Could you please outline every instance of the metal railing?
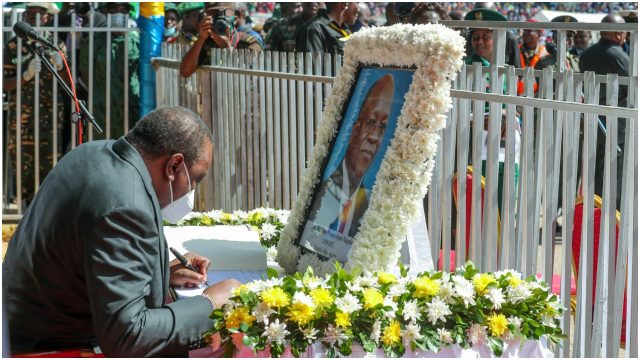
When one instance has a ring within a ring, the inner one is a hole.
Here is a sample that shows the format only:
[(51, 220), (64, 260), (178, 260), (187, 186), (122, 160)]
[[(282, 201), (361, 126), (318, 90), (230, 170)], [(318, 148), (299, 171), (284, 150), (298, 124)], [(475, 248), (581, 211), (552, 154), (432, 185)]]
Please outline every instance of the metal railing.
[[(42, 153), (52, 156), (52, 166), (69, 150), (76, 146), (76, 128), (70, 124), (71, 100), (66, 97), (54, 79), (40, 84), (41, 75), (48, 70), (44, 69), (31, 80), (33, 84), (17, 82), (15, 91), (6, 91), (8, 96), (7, 103), (3, 112), (4, 124), (3, 132), (5, 136), (3, 146), (5, 165), (3, 169), (3, 213), (2, 217), (4, 221), (15, 221), (20, 219), (26, 206), (21, 189), (25, 187), (33, 188), (36, 193), (40, 184), (47, 174), (37, 165), (46, 161)], [(58, 15), (54, 15), (50, 26), (40, 26), (40, 14), (37, 15), (35, 30), (39, 32), (50, 32), (56, 44), (65, 43), (66, 54), (71, 71), (71, 76), (78, 92), (85, 91), (88, 109), (96, 115), (95, 96), (94, 91), (100, 87), (104, 90), (104, 106), (96, 119), (106, 133), (97, 137), (91, 124), (85, 129), (85, 141), (90, 141), (96, 138), (112, 138), (123, 134), (112, 134), (112, 128), (121, 128), (123, 132), (127, 132), (129, 128), (138, 119), (131, 119), (129, 115), (129, 69), (128, 46), (131, 32), (138, 31), (134, 28), (119, 28), (111, 26), (111, 15), (106, 15), (106, 24), (102, 26), (95, 26), (96, 12), (90, 11), (87, 15), (88, 23), (76, 28), (77, 18), (75, 14), (71, 16), (70, 23), (62, 26)], [(3, 48), (15, 35), (12, 28), (17, 21), (23, 20), (23, 9), (4, 9), (2, 20)], [(112, 89), (115, 82), (122, 83), (123, 93), (113, 95), (122, 98), (123, 116), (116, 119), (111, 115), (115, 109), (113, 105)], [(121, 65), (112, 61), (112, 45), (117, 38), (123, 38), (124, 54)], [(44, 101), (40, 93), (42, 85), (51, 90), (51, 108), (41, 106)], [(23, 53), (17, 50), (16, 67), (18, 79), (26, 69), (27, 64), (23, 64)], [(51, 116), (52, 123), (49, 129), (43, 128), (40, 121), (43, 116)], [(43, 135), (51, 139), (50, 147), (38, 146)], [(104, 56), (105, 68), (98, 68), (95, 61), (100, 56)], [(25, 152), (33, 153), (33, 164), (25, 163)], [(80, 77), (81, 67), (80, 56), (86, 56), (84, 73)], [(33, 132), (34, 141), (29, 140), (25, 143), (25, 132)], [(27, 185), (24, 172), (33, 173), (33, 178)], [(17, 49), (27, 46), (21, 39), (17, 39)], [(97, 37), (105, 37), (104, 46), (98, 46)], [(15, 150), (8, 151), (8, 139), (14, 143)], [(24, 111), (25, 106), (33, 106), (33, 114)], [(58, 36), (64, 33), (68, 33), (66, 43)], [(56, 110), (63, 106), (63, 116)], [(117, 68), (122, 69), (122, 75), (115, 72)], [(33, 97), (32, 103), (24, 99), (28, 97)], [(27, 94), (28, 89), (32, 89), (33, 93)]]

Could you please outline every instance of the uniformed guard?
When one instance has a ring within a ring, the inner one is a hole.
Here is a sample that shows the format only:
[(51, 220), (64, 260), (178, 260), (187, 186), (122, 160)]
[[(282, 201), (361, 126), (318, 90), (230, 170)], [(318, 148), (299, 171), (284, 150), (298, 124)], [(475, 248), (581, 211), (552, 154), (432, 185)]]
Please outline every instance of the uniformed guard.
[[(548, 43), (546, 47), (549, 54), (539, 60), (535, 67), (535, 68), (540, 70), (550, 66), (557, 70), (556, 62), (557, 56), (557, 31), (553, 30), (553, 43)], [(569, 50), (576, 32), (572, 30), (567, 30), (566, 57), (565, 61), (566, 65), (566, 70), (571, 70), (575, 72), (579, 72), (579, 60), (575, 53), (570, 52)], [(551, 22), (556, 22), (573, 23), (578, 21), (575, 17), (568, 15), (561, 15), (563, 16), (558, 16), (552, 19)]]
[[(465, 15), (464, 20), (489, 21), (508, 21), (503, 15), (496, 11), (495, 4), (491, 2), (479, 2), (474, 4), (474, 9)], [(518, 39), (516, 34), (509, 29), (506, 31), (505, 56), (505, 64), (514, 66), (518, 68), (524, 67), (521, 62), (520, 51), (518, 45)], [(467, 36), (467, 47), (466, 45), (467, 56), (470, 56), (472, 51), (472, 36), (470, 32)], [(468, 32), (474, 31), (471, 28)], [(490, 63), (493, 59), (488, 59)]]
[[(41, 183), (53, 166), (53, 136), (58, 138), (58, 157), (62, 156), (61, 141), (61, 131), (64, 122), (70, 120), (63, 117), (63, 103), (62, 90), (58, 89), (55, 109), (54, 105), (53, 84), (57, 81), (48, 70), (41, 71), (43, 67), (40, 58), (29, 50), (26, 41), (22, 41), (21, 48), (18, 48), (18, 38), (14, 36), (5, 44), (3, 54), (3, 90), (8, 93), (8, 101), (11, 113), (8, 119), (8, 150), (13, 168), (17, 170), (17, 140), (16, 136), (17, 120), (17, 99), (20, 99), (21, 151), (21, 168), (22, 180), (20, 184), (16, 184), (16, 188), (21, 190), (23, 205), (27, 205), (35, 195), (35, 166), (39, 166), (39, 179)], [(58, 12), (57, 8), (54, 3), (27, 3), (24, 13), (24, 21), (36, 27), (36, 16), (40, 13), (40, 26), (47, 26), (53, 14)], [(45, 50), (53, 65), (63, 78), (66, 78), (63, 67), (63, 60), (60, 54), (52, 50)], [(52, 33), (47, 31), (39, 34), (52, 42)], [(64, 54), (66, 53), (64, 42), (59, 41), (57, 45)], [(39, 164), (35, 163), (35, 153), (36, 145), (39, 150)], [(36, 144), (35, 129), (39, 130), (39, 140)], [(20, 94), (16, 93), (19, 80), (21, 85)], [(21, 64), (21, 74), (17, 73), (19, 60)], [(37, 98), (39, 102), (37, 115), (35, 107)], [(39, 87), (37, 94), (35, 91), (37, 79)], [(54, 112), (58, 123), (54, 125)]]
[[(469, 29), (471, 40), (471, 53), (465, 60), (466, 64), (471, 64), (475, 62), (481, 62), (483, 66), (490, 66), (493, 58), (493, 30), (484, 28)], [(501, 14), (496, 11), (482, 8), (478, 8), (473, 10), (466, 14), (465, 20), (488, 21), (507, 21), (507, 19)]]
[(319, 2), (306, 2), (302, 4), (302, 12), (295, 14), (288, 18), (281, 20), (272, 30), (269, 35), (267, 45), (267, 50), (294, 52), (296, 49), (296, 36), (298, 32), (305, 24), (316, 16), (318, 12), (319, 6)]
[(198, 27), (201, 16), (201, 12), (204, 8), (204, 2), (182, 2), (176, 7), (182, 19), (182, 29), (174, 43), (186, 45), (190, 47), (194, 45), (198, 37)]
[(164, 41), (168, 43), (174, 43), (179, 35), (180, 32), (177, 30), (177, 26), (180, 20), (180, 15), (178, 11), (176, 3), (166, 2), (164, 5)]
[(357, 3), (353, 2), (347, 3), (341, 2), (339, 3), (326, 3), (327, 9), (323, 9), (319, 10), (318, 15), (301, 28), (296, 38), (296, 51), (303, 52), (313, 52), (334, 53), (343, 54), (344, 45), (351, 35), (351, 31), (348, 25), (353, 25), (357, 19), (358, 9)]

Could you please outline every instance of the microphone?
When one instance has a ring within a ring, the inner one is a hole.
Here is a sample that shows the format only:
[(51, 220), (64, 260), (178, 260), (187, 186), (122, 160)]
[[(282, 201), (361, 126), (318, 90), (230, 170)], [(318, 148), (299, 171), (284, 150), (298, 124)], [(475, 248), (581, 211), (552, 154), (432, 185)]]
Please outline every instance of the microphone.
[(18, 37), (26, 41), (38, 43), (44, 45), (49, 48), (59, 51), (59, 49), (52, 43), (46, 39), (42, 37), (35, 31), (31, 25), (26, 22), (22, 21), (18, 21), (13, 25), (13, 30)]

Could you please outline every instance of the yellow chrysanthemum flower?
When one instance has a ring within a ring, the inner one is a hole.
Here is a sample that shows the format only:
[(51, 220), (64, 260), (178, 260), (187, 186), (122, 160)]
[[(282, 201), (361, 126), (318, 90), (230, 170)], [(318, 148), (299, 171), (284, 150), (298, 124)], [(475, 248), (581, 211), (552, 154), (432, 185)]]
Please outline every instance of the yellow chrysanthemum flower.
[(381, 338), (382, 343), (388, 346), (394, 345), (400, 341), (401, 337), (401, 332), (400, 323), (395, 319), (390, 322), (389, 326), (385, 329)]
[(519, 277), (514, 275), (510, 275), (509, 278), (509, 282), (510, 286), (515, 288), (516, 287), (520, 284), (522, 283), (522, 281)]
[(383, 304), (383, 296), (379, 290), (372, 288), (368, 288), (363, 291), (364, 301), (364, 309), (367, 310), (375, 307), (379, 304)]
[(228, 316), (226, 320), (226, 328), (229, 329), (234, 328), (238, 328), (241, 323), (247, 323), (245, 324), (250, 325), (255, 321), (255, 317), (249, 313), (249, 309), (246, 307), (241, 307), (233, 310)]
[(202, 225), (209, 226), (213, 225), (213, 219), (207, 216), (203, 216), (200, 220), (200, 222)]
[(287, 315), (289, 320), (297, 323), (298, 325), (303, 326), (310, 322), (315, 317), (315, 313), (314, 308), (304, 303), (297, 302), (290, 306), (289, 311)]
[(332, 305), (334, 300), (334, 297), (329, 290), (322, 288), (317, 288), (312, 290), (311, 290), (309, 294), (318, 308), (324, 308), (328, 307)]
[(508, 328), (509, 320), (502, 314), (494, 314), (488, 317), (486, 321), (487, 324), (492, 336), (499, 337), (503, 335)]
[(351, 326), (351, 322), (349, 313), (337, 312), (336, 314), (336, 318), (335, 322), (338, 327), (347, 328)]
[(232, 293), (235, 296), (237, 296), (248, 291), (248, 289), (245, 284), (243, 284), (233, 290)]
[(230, 223), (232, 219), (232, 218), (231, 214), (227, 213), (222, 213), (222, 215), (220, 217), (221, 222), (226, 223)]
[(270, 289), (264, 290), (261, 294), (261, 299), (270, 307), (280, 308), (288, 305), (290, 301), (290, 296), (286, 293), (285, 293), (283, 289), (279, 287), (275, 287)]
[(492, 275), (488, 274), (481, 274), (474, 276), (473, 281), (476, 292), (480, 295), (484, 295), (489, 284), (494, 283), (495, 283), (495, 279)]
[(383, 272), (378, 274), (378, 282), (382, 285), (390, 284), (398, 282), (397, 281), (397, 279), (395, 275), (388, 273)]
[(417, 279), (413, 282), (415, 289), (414, 296), (418, 298), (425, 298), (429, 296), (434, 296), (438, 294), (440, 290), (440, 286), (437, 281), (433, 280), (426, 276), (424, 276)]

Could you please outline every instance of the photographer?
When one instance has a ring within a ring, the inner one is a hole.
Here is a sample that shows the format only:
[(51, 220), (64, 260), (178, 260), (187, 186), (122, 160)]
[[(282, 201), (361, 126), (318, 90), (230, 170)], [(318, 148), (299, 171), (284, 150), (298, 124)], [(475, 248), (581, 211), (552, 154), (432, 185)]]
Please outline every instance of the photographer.
[(215, 48), (250, 49), (260, 51), (262, 47), (256, 38), (246, 33), (239, 31), (234, 31), (233, 21), (234, 7), (234, 3), (207, 3), (198, 30), (198, 38), (182, 60), (180, 68), (180, 73), (182, 77), (190, 77), (210, 56), (210, 49)]

